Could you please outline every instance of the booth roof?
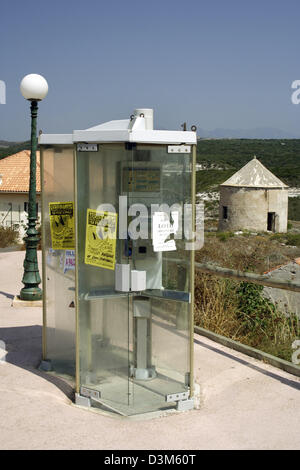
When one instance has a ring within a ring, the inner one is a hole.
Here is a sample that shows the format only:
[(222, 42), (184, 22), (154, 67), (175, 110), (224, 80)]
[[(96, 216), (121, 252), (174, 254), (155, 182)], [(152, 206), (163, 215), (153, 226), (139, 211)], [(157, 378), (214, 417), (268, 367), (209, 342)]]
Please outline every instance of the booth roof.
[(53, 144), (62, 145), (72, 144), (78, 142), (94, 143), (99, 142), (123, 142), (159, 144), (197, 144), (197, 133), (193, 131), (180, 131), (158, 130), (147, 129), (144, 117), (138, 117), (132, 126), (131, 119), (111, 121), (83, 130), (74, 130), (72, 134), (41, 134), (38, 142), (42, 145), (49, 145)]

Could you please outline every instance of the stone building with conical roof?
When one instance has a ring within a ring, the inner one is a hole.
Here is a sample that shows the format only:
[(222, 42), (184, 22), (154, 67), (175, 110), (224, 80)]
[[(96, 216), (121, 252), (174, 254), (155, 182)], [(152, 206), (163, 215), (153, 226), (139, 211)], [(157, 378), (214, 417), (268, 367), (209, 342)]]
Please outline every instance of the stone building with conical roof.
[(222, 184), (220, 186), (219, 226), (219, 230), (224, 231), (234, 231), (243, 229), (261, 232), (269, 231), (278, 232), (287, 232), (288, 210), (288, 187), (272, 173), (255, 157), (252, 160)]

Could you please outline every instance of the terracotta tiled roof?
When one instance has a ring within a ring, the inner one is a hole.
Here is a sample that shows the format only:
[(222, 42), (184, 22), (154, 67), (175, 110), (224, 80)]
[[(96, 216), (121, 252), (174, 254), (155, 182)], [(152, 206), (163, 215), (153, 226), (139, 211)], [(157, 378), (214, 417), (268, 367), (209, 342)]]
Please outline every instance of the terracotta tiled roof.
[[(13, 155), (4, 158), (0, 160), (0, 192), (14, 192), (21, 193), (29, 191), (30, 163), (30, 150), (24, 150)], [(36, 191), (40, 193), (40, 155), (37, 150), (37, 161), (36, 184)]]

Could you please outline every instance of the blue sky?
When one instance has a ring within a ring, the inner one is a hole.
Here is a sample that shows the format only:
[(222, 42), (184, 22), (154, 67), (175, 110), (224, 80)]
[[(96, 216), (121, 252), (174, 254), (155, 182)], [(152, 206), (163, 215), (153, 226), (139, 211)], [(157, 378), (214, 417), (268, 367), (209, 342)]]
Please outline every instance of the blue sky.
[(29, 106), (19, 92), (19, 84), (23, 76), (29, 73), (41, 73), (49, 82), (49, 95), (40, 105), (39, 126), (46, 133), (63, 133), (92, 126), (111, 119), (127, 118), (135, 107), (153, 107), (156, 128), (178, 129), (183, 121), (206, 129), (231, 128), (275, 127), (300, 136), (300, 107), (291, 103), (291, 83), (300, 78), (300, 2), (292, 0), (281, 1), (275, 0), (212, 0), (208, 1), (196, 0), (130, 0), (42, 1), (30, 0), (22, 1), (10, 0), (0, 4), (0, 43), (1, 57), (0, 80), (5, 81), (7, 90), (6, 105), (0, 104), (0, 139), (21, 140), (29, 137)]

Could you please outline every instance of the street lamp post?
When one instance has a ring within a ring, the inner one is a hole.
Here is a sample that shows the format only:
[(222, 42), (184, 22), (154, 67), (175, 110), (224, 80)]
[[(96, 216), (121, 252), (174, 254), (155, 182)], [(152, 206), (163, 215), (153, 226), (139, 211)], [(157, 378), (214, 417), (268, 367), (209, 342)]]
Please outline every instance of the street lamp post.
[(30, 167), (29, 193), (28, 210), (28, 227), (24, 239), (26, 246), (26, 252), (25, 259), (23, 264), (24, 270), (22, 281), (24, 285), (20, 292), (20, 299), (27, 301), (40, 300), (42, 297), (42, 291), (39, 287), (41, 280), (39, 273), (37, 255), (37, 247), (39, 240), (38, 232), (36, 229), (37, 214), (36, 207), (36, 160), (37, 138), (37, 124), (38, 102), (45, 98), (48, 92), (48, 86), (47, 82), (42, 76), (35, 74), (31, 74), (24, 77), (20, 85), (20, 89), (23, 97), (31, 102), (31, 144)]

